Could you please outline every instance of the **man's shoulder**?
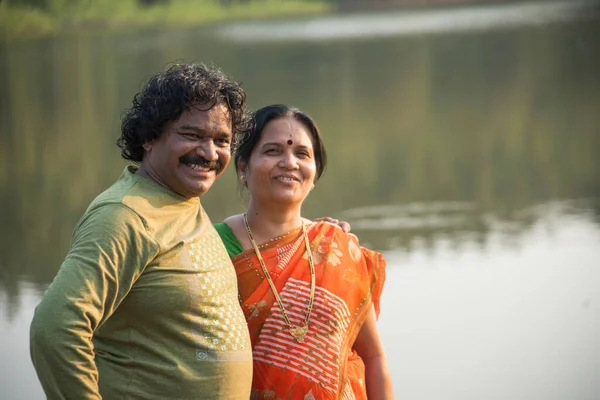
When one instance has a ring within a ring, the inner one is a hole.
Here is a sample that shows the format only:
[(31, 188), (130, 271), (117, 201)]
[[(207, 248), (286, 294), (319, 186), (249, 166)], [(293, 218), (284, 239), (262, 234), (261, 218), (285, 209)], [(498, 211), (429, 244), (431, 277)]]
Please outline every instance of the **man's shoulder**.
[(136, 177), (126, 168), (121, 175), (116, 181), (97, 196), (90, 204), (90, 209), (109, 204), (115, 204), (122, 203), (124, 198), (130, 193), (137, 183)]
[(85, 221), (95, 220), (93, 221), (104, 220), (103, 224), (121, 224), (126, 220), (135, 221), (140, 219), (139, 213), (124, 201), (137, 184), (137, 180), (133, 174), (126, 168), (122, 175), (111, 185), (93, 199), (81, 219), (80, 224)]
[(88, 211), (100, 208), (120, 209), (119, 205), (132, 211), (137, 214), (141, 215), (145, 214), (145, 211), (162, 208), (170, 203), (179, 201), (178, 199), (174, 200), (174, 196), (156, 184), (136, 174), (134, 169), (126, 167), (121, 176), (110, 186), (96, 197), (89, 206)]

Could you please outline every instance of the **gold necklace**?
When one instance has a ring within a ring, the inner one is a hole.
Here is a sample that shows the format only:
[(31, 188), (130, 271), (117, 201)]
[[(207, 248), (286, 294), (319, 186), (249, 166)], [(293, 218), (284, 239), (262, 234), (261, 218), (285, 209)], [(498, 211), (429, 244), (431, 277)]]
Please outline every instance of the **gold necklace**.
[(264, 274), (280, 308), (284, 319), (288, 328), (288, 331), (297, 343), (302, 343), (308, 331), (310, 315), (312, 310), (315, 291), (315, 269), (312, 254), (304, 223), (302, 220), (302, 230), (309, 262), (311, 278), (310, 295), (304, 325), (297, 327), (293, 327), (284, 307), (283, 303), (267, 270), (266, 266), (252, 235), (248, 222), (246, 212), (243, 216), (248, 237), (253, 247), (263, 271)]

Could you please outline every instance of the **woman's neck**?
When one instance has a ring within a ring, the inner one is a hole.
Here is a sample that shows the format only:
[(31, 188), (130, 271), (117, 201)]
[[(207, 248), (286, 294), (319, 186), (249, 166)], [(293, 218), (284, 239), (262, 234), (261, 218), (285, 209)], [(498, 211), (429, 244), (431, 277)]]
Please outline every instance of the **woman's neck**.
[(271, 205), (268, 207), (258, 207), (254, 204), (251, 201), (246, 211), (248, 223), (250, 227), (257, 244), (263, 243), (271, 239), (280, 236), (302, 226), (301, 206), (291, 208), (287, 205), (284, 207), (274, 207)]

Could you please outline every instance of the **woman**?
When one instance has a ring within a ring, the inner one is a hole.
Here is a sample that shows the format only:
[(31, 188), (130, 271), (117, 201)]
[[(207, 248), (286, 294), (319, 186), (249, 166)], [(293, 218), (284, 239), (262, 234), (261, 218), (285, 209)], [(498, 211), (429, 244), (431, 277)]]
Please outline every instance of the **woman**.
[(241, 141), (235, 156), (235, 166), (240, 182), (249, 189), (249, 202), (246, 213), (229, 217), (216, 227), (224, 242), (236, 269), (240, 299), (250, 332), (254, 359), (252, 399), (392, 399), (392, 389), (386, 361), (376, 323), (379, 307), (379, 300), (385, 277), (385, 262), (380, 254), (360, 247), (355, 236), (345, 233), (336, 225), (324, 221), (312, 222), (301, 217), (301, 205), (326, 167), (326, 153), (317, 127), (310, 117), (298, 110), (281, 105), (263, 107), (255, 113), (253, 130)]

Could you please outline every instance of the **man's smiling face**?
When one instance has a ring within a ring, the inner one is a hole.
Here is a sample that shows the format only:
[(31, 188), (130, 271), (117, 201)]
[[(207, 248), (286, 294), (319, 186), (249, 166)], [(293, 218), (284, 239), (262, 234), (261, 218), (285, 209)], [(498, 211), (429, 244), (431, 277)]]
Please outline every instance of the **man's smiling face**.
[(202, 105), (184, 112), (178, 119), (167, 124), (166, 129), (160, 137), (144, 145), (145, 152), (141, 166), (149, 176), (163, 186), (187, 198), (200, 196), (207, 192), (229, 163), (231, 158), (232, 131), (230, 114), (225, 104), (218, 104), (206, 111), (202, 111)]

